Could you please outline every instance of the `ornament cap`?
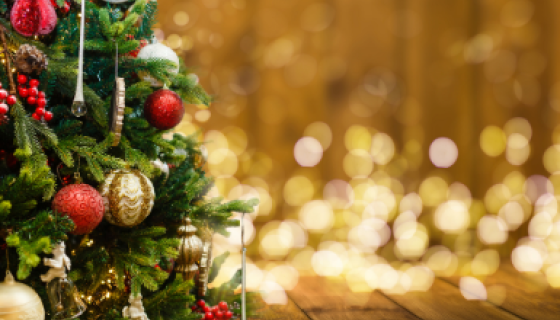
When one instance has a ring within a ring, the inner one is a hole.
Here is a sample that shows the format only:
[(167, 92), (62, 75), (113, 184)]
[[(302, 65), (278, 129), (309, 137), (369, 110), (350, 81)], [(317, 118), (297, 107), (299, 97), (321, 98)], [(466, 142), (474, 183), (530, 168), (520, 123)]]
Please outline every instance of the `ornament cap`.
[(15, 280), (12, 274), (8, 269), (6, 272), (6, 276), (4, 280), (4, 283), (8, 285), (12, 285), (15, 284)]

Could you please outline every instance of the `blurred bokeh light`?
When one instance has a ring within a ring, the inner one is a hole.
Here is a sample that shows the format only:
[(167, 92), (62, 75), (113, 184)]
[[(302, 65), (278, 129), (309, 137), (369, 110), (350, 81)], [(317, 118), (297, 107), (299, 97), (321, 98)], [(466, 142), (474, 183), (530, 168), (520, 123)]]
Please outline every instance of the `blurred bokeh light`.
[[(210, 93), (217, 97), (209, 110), (193, 104), (175, 131), (199, 136), (207, 153), (207, 168), (216, 181), (211, 195), (232, 199), (260, 198), (256, 213), (245, 217), (250, 290), (260, 290), (268, 303), (286, 303), (285, 291), (294, 288), (300, 276), (313, 275), (344, 278), (353, 292), (380, 290), (395, 293), (429, 290), (435, 277), (461, 276), (459, 287), (465, 299), (503, 301), (506, 289), (483, 283), (504, 264), (511, 264), (520, 272), (542, 275), (551, 287), (560, 288), (560, 217), (558, 210), (560, 179), (560, 68), (552, 63), (558, 46), (551, 44), (552, 12), (560, 10), (560, 2), (537, 0), (498, 0), (494, 1), (446, 0), (414, 1), (370, 0), (337, 1), (315, 0), (160, 0), (159, 23), (155, 26), (158, 39), (176, 50)], [(230, 237), (215, 236), (215, 256), (227, 250), (232, 252), (216, 282), (224, 281), (240, 267), (240, 231), (232, 228)]]

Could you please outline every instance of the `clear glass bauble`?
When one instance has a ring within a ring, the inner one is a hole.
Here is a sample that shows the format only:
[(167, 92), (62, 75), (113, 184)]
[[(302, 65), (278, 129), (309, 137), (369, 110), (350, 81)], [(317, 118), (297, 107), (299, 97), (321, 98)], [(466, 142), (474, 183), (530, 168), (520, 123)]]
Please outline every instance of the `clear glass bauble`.
[(81, 299), (77, 290), (73, 282), (67, 278), (55, 278), (47, 284), (47, 293), (51, 305), (52, 315), (51, 319), (54, 320), (73, 319), (78, 317), (83, 314), (86, 309), (86, 305)]
[(71, 107), (71, 111), (74, 116), (79, 117), (86, 115), (87, 111), (87, 107), (84, 101), (74, 101)]

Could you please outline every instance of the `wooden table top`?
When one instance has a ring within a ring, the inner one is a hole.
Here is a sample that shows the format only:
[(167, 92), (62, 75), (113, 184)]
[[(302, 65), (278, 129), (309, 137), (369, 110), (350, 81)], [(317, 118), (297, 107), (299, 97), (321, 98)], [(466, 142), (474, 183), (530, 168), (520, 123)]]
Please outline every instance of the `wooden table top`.
[(343, 279), (333, 279), (317, 277), (302, 277), (294, 290), (288, 292), (289, 300), (287, 305), (270, 305), (261, 310), (259, 319), (270, 320), (284, 319), (297, 320), (373, 320), (424, 319), (449, 320), (462, 319), (469, 320), (500, 319), (553, 320), (560, 319), (560, 289), (553, 289), (548, 286), (545, 277), (518, 273), (511, 265), (505, 265), (495, 274), (482, 280), (487, 289), (488, 295), (487, 301), (465, 300), (459, 289), (459, 278), (437, 278), (429, 291), (408, 293), (403, 295), (390, 294), (377, 290), (370, 293), (352, 293)]

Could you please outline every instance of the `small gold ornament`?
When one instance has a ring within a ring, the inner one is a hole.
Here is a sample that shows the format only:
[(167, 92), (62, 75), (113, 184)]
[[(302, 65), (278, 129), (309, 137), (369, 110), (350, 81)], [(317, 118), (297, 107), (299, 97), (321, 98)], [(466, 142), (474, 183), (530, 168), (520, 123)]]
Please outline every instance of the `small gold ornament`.
[(16, 282), (10, 271), (7, 271), (5, 279), (3, 283), (0, 283), (0, 319), (5, 320), (45, 320), (45, 311), (41, 300), (37, 293), (30, 287), (22, 283)]
[(200, 238), (195, 234), (198, 229), (194, 226), (189, 218), (184, 218), (184, 225), (179, 228), (178, 234), (181, 238), (181, 243), (179, 247), (179, 256), (175, 264), (175, 270), (183, 275), (183, 280), (192, 280), (199, 269), (197, 264), (199, 264), (202, 256), (203, 244)]
[(150, 179), (137, 170), (113, 170), (106, 176), (103, 184), (100, 188), (100, 193), (103, 198), (105, 209), (105, 219), (112, 224), (123, 227), (132, 227), (137, 225), (144, 221), (153, 208), (155, 196), (154, 188)]
[(124, 78), (117, 78), (115, 81), (115, 85), (112, 98), (112, 104), (111, 127), (111, 131), (114, 135), (112, 146), (118, 146), (121, 138), (121, 134), (123, 125), (124, 114), (125, 108), (125, 83)]
[(208, 226), (204, 226), (199, 229), (199, 236), (201, 239), (203, 244), (203, 248), (201, 257), (199, 265), (199, 273), (196, 285), (197, 285), (198, 295), (202, 297), (206, 296), (207, 292), (208, 284), (208, 280), (211, 267), (212, 251), (212, 244), (213, 232)]

